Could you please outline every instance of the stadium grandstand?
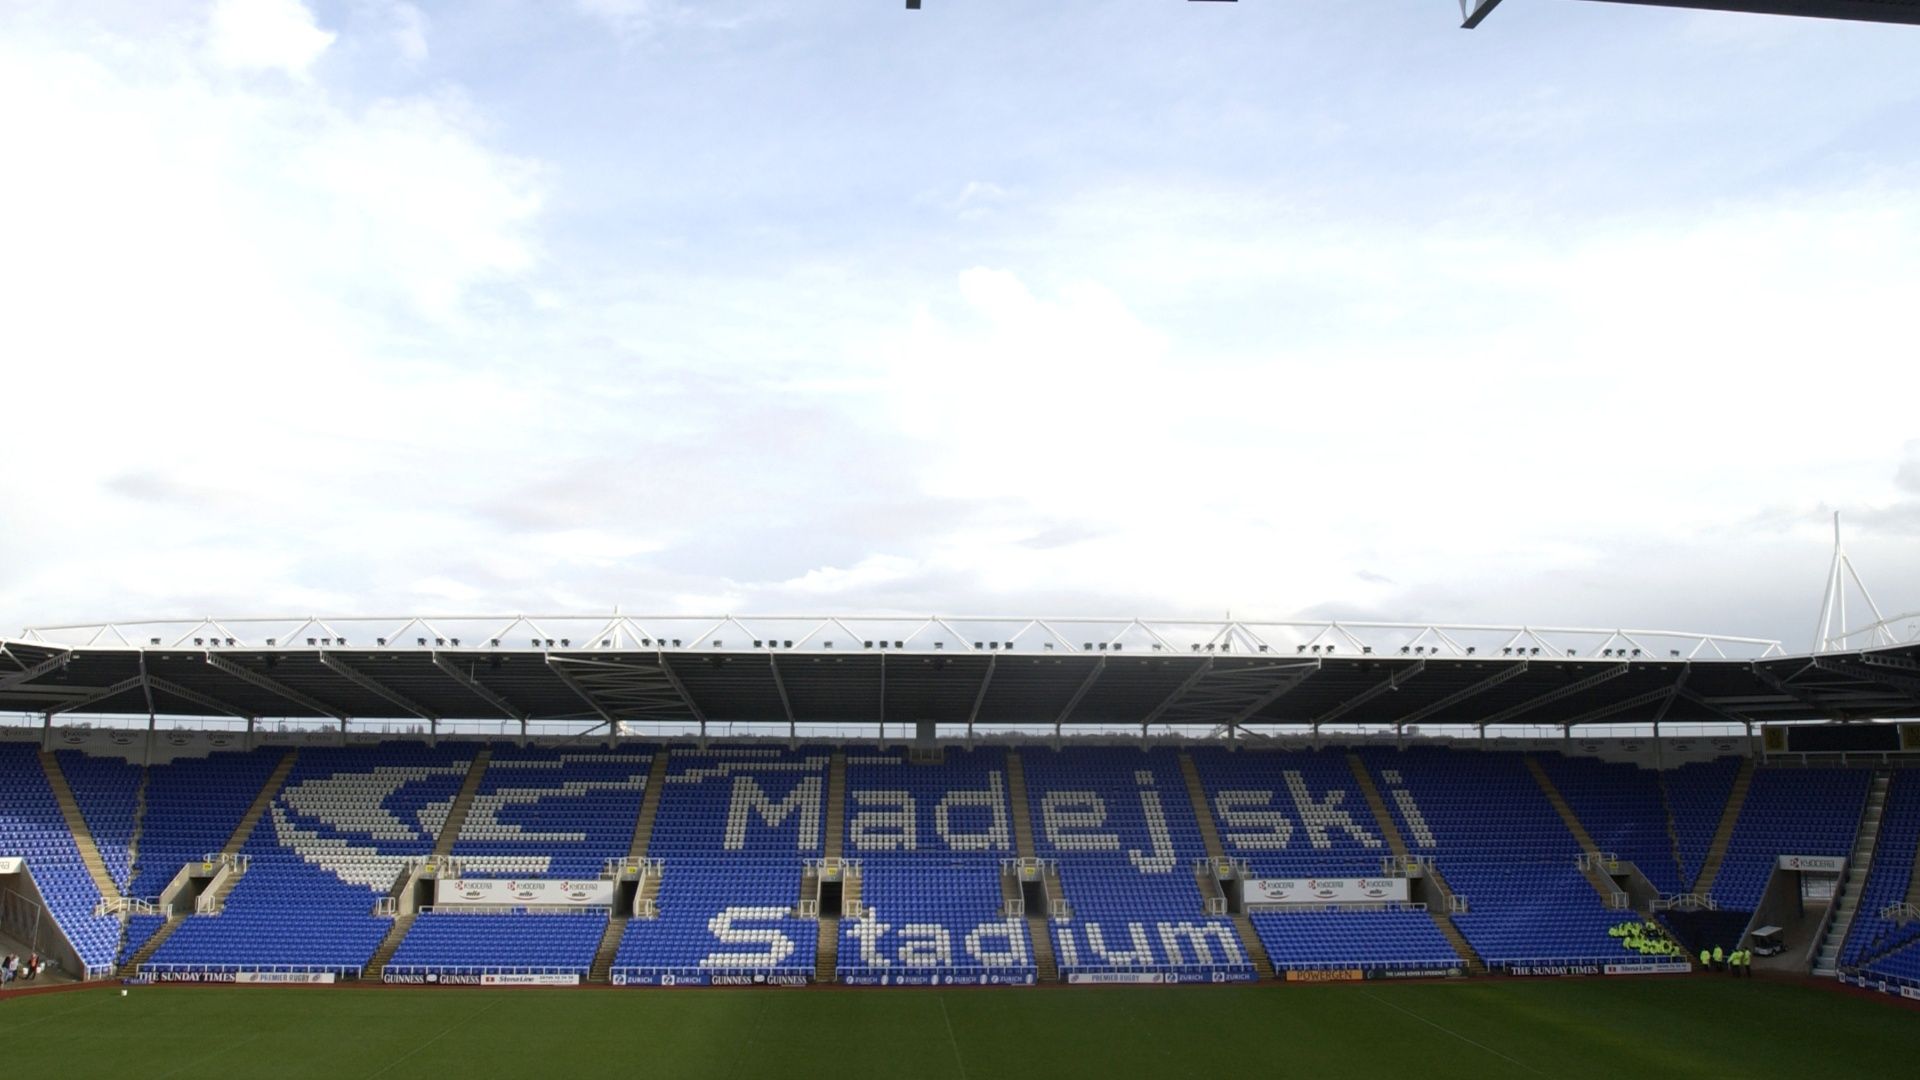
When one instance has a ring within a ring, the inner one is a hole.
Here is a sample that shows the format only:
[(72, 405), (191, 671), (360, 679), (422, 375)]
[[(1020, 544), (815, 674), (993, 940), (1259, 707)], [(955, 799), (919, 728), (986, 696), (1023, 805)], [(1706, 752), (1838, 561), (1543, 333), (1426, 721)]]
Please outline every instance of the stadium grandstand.
[(225, 620), (33, 629), (0, 647), (0, 706), (18, 721), (0, 730), (2, 932), (81, 980), (659, 986), (847, 984), (905, 986), (1308, 981), (1558, 974), (1686, 974), (1710, 956), (1763, 945), (1762, 969), (1920, 993), (1919, 725), (1881, 721), (1920, 715), (1920, 645), (1887, 618), (1795, 656), (1774, 641), (1667, 632), (1500, 627), (1065, 619), (620, 617)]

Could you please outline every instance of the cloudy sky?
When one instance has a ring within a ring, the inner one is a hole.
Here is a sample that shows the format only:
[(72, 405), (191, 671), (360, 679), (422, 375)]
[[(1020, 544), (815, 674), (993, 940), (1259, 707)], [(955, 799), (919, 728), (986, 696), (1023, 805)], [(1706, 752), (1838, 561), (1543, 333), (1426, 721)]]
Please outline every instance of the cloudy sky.
[(1553, 0), (1510, 0), (1480, 31), (1461, 33), (1454, 1), (931, 0), (916, 14), (892, 0), (0, 0), (0, 378), (8, 467), (0, 471), (0, 625), (236, 613), (736, 611), (1318, 616), (1683, 628), (1809, 640), (1827, 563), (1831, 510), (1846, 511), (1853, 556), (1887, 611), (1920, 609), (1920, 373), (1912, 304), (1920, 271), (1920, 31)]

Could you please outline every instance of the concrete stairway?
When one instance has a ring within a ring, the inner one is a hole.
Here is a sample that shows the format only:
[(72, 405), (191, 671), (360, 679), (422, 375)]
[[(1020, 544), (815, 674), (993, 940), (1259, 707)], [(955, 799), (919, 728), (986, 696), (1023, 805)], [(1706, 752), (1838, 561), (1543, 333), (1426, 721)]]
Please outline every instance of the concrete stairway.
[(669, 763), (669, 751), (662, 749), (654, 753), (640, 811), (630, 843), (628, 858), (631, 863), (645, 858), (650, 843), (650, 839), (662, 800), (664, 785)]
[(231, 855), (239, 853), (251, 835), (255, 827), (271, 806), (297, 761), (298, 750), (288, 750), (267, 780), (223, 847), (221, 853)]
[(1018, 751), (1009, 749), (1006, 764), (1009, 800), (1013, 818), (1017, 855), (1022, 858), (1033, 858), (1035, 852), (1031, 820), (1031, 809), (1026, 790), (1023, 762)]
[[(844, 808), (846, 784), (846, 762), (844, 752), (836, 749), (830, 757), (826, 798), (823, 809), (825, 837), (823, 847), (825, 859), (842, 859), (844, 849)], [(823, 984), (837, 981), (838, 926), (840, 918), (839, 914), (823, 911), (819, 914), (817, 929), (815, 982)], [(859, 887), (852, 874), (843, 874), (841, 911), (855, 910)]]
[[(222, 855), (239, 855), (260, 821), (268, 811), (297, 760), (297, 750), (290, 750), (283, 758), (231, 835), (222, 850)], [(201, 897), (209, 913), (217, 914), (243, 874), (236, 869), (216, 873), (213, 883)]]
[[(491, 748), (484, 747), (475, 753), (461, 787), (452, 803), (436, 837), (433, 856), (437, 863), (450, 855), (469, 812), (491, 756)], [(394, 916), (388, 930), (362, 970), (362, 979), (379, 980), (415, 919), (418, 912), (404, 911)]]
[(1754, 758), (1748, 757), (1742, 761), (1729, 794), (1728, 800), (1711, 845), (1692, 890), (1696, 895), (1709, 896), (1723, 860), (1750, 786), (1755, 766)]
[(126, 961), (118, 966), (117, 975), (121, 977), (130, 977), (136, 975), (144, 963), (148, 961), (161, 945), (186, 918), (186, 912), (173, 913)]
[(437, 861), (451, 854), (478, 790), (491, 757), (491, 748), (484, 747), (476, 752), (462, 786), (449, 808), (447, 815), (436, 838), (433, 854)]
[[(227, 855), (239, 855), (257, 825), (277, 796), (297, 760), (298, 750), (288, 750), (266, 781), (222, 848), (221, 853)], [(172, 912), (167, 921), (119, 968), (118, 974), (124, 978), (138, 974), (140, 968), (193, 912), (189, 909)], [(215, 885), (203, 896), (216, 914), (241, 877), (239, 873), (227, 872), (215, 875)]]
[(1669, 838), (1673, 863), (1676, 868), (1684, 867), (1684, 862), (1681, 857), (1681, 844), (1665, 778), (1663, 772), (1657, 786), (1660, 793), (1662, 810), (1665, 816), (1666, 827)]
[(138, 876), (138, 857), (144, 830), (144, 820), (150, 771), (148, 766), (142, 765), (139, 783), (137, 787), (132, 831), (129, 841), (129, 859), (130, 871), (128, 889), (129, 896), (133, 894), (133, 882)]
[[(1425, 869), (1428, 882), (1441, 900), (1441, 905), (1428, 904), (1429, 916), (1460, 958), (1465, 969), (1471, 974), (1479, 975), (1487, 972), (1486, 965), (1454, 923), (1450, 914), (1454, 894), (1437, 866), (1429, 864)], [(1404, 838), (1364, 762), (1357, 753), (1348, 753), (1347, 758), (1350, 770), (1356, 782), (1395, 858), (1403, 862), (1411, 857)]]
[[(1186, 788), (1208, 856), (1215, 867), (1223, 865), (1227, 860), (1196, 764), (1188, 752), (1182, 751), (1179, 758)], [(1259, 978), (1273, 978), (1275, 970), (1250, 918), (1244, 911), (1231, 913), (1237, 934)], [(1225, 899), (1225, 894), (1215, 870), (1196, 868), (1196, 879), (1204, 900)]]
[[(820, 921), (814, 980), (818, 984), (827, 984), (837, 981), (837, 957), (838, 947), (837, 918), (822, 917)], [(831, 923), (832, 933), (828, 932)]]
[(383, 974), (385, 966), (389, 963), (417, 916), (417, 912), (407, 912), (394, 917), (392, 924), (363, 970), (363, 978), (370, 980), (379, 980)]
[(1581, 851), (1588, 856), (1583, 871), (1585, 878), (1604, 902), (1610, 903), (1620, 891), (1617, 886), (1598, 865), (1598, 858), (1602, 853), (1541, 764), (1534, 756), (1529, 754), (1523, 760), (1539, 787), (1576, 841)]
[[(1917, 846), (1910, 874), (1909, 886), (1903, 901), (1908, 905), (1920, 906), (1920, 846)], [(1910, 782), (1914, 782), (1912, 778), (1910, 773)]]
[[(1016, 854), (1023, 859), (1035, 858), (1031, 813), (1024, 776), (1024, 766), (1018, 750), (1009, 749), (1006, 760), (1008, 796), (1013, 820)], [(1035, 905), (1028, 905), (1025, 915), (1039, 982), (1058, 982), (1060, 977), (1049, 929), (1049, 914), (1043, 907), (1037, 911)], [(1053, 895), (1059, 884), (1058, 875), (1045, 879), (1046, 893)]]
[(122, 895), (120, 888), (111, 878), (54, 752), (43, 750), (39, 754), (40, 764), (77, 849), (81, 860), (101, 896), (106, 899), (119, 899)]
[(1856, 833), (1855, 843), (1848, 861), (1845, 877), (1833, 901), (1834, 913), (1816, 953), (1813, 969), (1814, 975), (1831, 976), (1837, 972), (1838, 957), (1857, 911), (1870, 870), (1892, 774), (1889, 768), (1876, 769)]
[(630, 921), (630, 915), (616, 909), (609, 920), (608, 929), (597, 947), (587, 978), (589, 983), (604, 984), (611, 982), (611, 971), (624, 930)]
[[(654, 824), (657, 817), (668, 764), (668, 750), (655, 751), (626, 859), (628, 865), (637, 864), (645, 858)], [(632, 917), (631, 910), (615, 906), (597, 949), (587, 979), (591, 983), (610, 983), (611, 970), (621, 940)], [(656, 897), (659, 886), (659, 875), (648, 874), (640, 882), (638, 899), (652, 899), (643, 895), (650, 888)]]

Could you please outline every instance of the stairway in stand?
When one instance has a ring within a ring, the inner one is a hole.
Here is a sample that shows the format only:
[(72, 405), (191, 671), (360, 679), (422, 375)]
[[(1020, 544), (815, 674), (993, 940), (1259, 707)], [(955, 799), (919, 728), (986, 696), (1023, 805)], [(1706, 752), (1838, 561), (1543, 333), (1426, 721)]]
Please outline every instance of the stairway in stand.
[(1581, 850), (1587, 857), (1583, 869), (1584, 876), (1604, 902), (1611, 904), (1620, 889), (1599, 865), (1600, 850), (1571, 807), (1538, 760), (1532, 754), (1524, 756), (1525, 764), (1539, 787), (1572, 835)]
[(112, 900), (122, 898), (121, 890), (111, 878), (54, 752), (43, 750), (39, 754), (40, 764), (77, 849), (81, 860), (94, 884), (103, 899)]
[(491, 748), (484, 747), (476, 752), (460, 790), (451, 805), (437, 837), (433, 853), (437, 861), (451, 855), (491, 758)]
[[(1024, 766), (1018, 751), (1009, 749), (1006, 760), (1008, 796), (1013, 819), (1017, 855), (1024, 860), (1035, 858), (1030, 805), (1028, 800), (1024, 776)], [(1039, 982), (1059, 982), (1060, 976), (1049, 931), (1049, 912), (1028, 906), (1025, 915)], [(1049, 894), (1058, 883), (1057, 876), (1046, 881)]]
[[(297, 750), (290, 750), (283, 758), (231, 835), (221, 854), (228, 856), (239, 855), (260, 821), (268, 811), (297, 760)], [(216, 883), (203, 897), (208, 913), (217, 914), (223, 907), (226, 899), (237, 885), (242, 873), (236, 870), (222, 876), (216, 875)]]
[[(843, 858), (843, 838), (846, 762), (844, 751), (835, 749), (830, 758), (827, 792), (823, 811), (825, 830), (824, 857), (830, 861)], [(837, 982), (838, 914), (821, 911), (818, 916), (816, 955), (815, 983)], [(842, 911), (849, 910), (857, 899), (858, 888), (850, 874), (842, 874)]]
[(1889, 767), (1876, 770), (1856, 833), (1856, 837), (1843, 881), (1833, 900), (1834, 912), (1817, 952), (1812, 971), (1817, 976), (1831, 976), (1837, 973), (1838, 957), (1854, 918), (1869, 874), (1892, 775)]
[[(222, 855), (236, 855), (240, 853), (258, 823), (279, 793), (298, 756), (298, 750), (288, 750), (266, 781), (222, 848)], [(138, 974), (140, 968), (191, 913), (176, 912), (119, 968), (118, 975), (128, 977)], [(216, 913), (239, 880), (239, 874), (230, 872), (208, 896), (208, 904)]]
[(186, 917), (186, 913), (174, 913), (123, 963), (118, 968), (116, 974), (124, 978), (137, 975), (142, 965), (150, 959), (154, 953)]
[(1700, 896), (1709, 896), (1723, 860), (1750, 786), (1755, 766), (1754, 758), (1748, 757), (1741, 762), (1714, 837), (1692, 891)]
[[(641, 806), (626, 857), (626, 866), (637, 865), (645, 859), (655, 821), (657, 817), (668, 764), (668, 750), (660, 749), (654, 752)], [(632, 911), (616, 905), (612, 911), (588, 974), (588, 982), (608, 984), (621, 940), (632, 916)], [(649, 885), (657, 893), (659, 876), (650, 874), (642, 877), (637, 900), (652, 899), (644, 894)]]
[[(450, 855), (469, 812), (491, 757), (491, 748), (483, 747), (474, 755), (461, 788), (452, 803), (437, 835), (433, 853), (436, 863)], [(378, 981), (415, 920), (417, 912), (408, 911), (394, 916), (388, 930), (362, 970), (361, 978)]]
[[(1425, 867), (1426, 877), (1442, 901), (1442, 906), (1428, 905), (1429, 916), (1460, 958), (1467, 972), (1477, 975), (1486, 973), (1489, 969), (1454, 923), (1450, 913), (1455, 895), (1437, 866), (1430, 864)], [(1362, 758), (1356, 753), (1349, 753), (1347, 757), (1350, 770), (1395, 858), (1405, 864), (1410, 854), (1400, 831)]]
[[(1188, 752), (1181, 751), (1179, 759), (1191, 805), (1208, 855), (1213, 867), (1224, 865), (1227, 860), (1196, 764)], [(1255, 970), (1258, 979), (1274, 978), (1276, 972), (1248, 914), (1243, 910), (1230, 913), (1239, 939)], [(1195, 875), (1203, 900), (1226, 900), (1216, 869), (1209, 868), (1196, 868)]]

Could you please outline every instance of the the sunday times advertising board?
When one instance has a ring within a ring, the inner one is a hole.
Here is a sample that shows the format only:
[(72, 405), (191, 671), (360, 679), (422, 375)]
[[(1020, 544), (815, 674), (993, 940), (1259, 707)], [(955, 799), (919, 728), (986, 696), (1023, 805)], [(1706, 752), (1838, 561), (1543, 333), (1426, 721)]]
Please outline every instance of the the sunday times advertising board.
[(614, 901), (615, 882), (605, 880), (442, 878), (435, 881), (435, 905), (440, 906), (488, 906), (611, 907)]
[(336, 980), (335, 974), (330, 972), (163, 972), (142, 973), (137, 981), (161, 982), (224, 983), (274, 985), (310, 985), (333, 984)]
[(1404, 878), (1308, 878), (1304, 879), (1246, 879), (1243, 884), (1243, 901), (1245, 905), (1318, 905), (1348, 903), (1375, 903), (1406, 902), (1410, 899), (1409, 880)]

